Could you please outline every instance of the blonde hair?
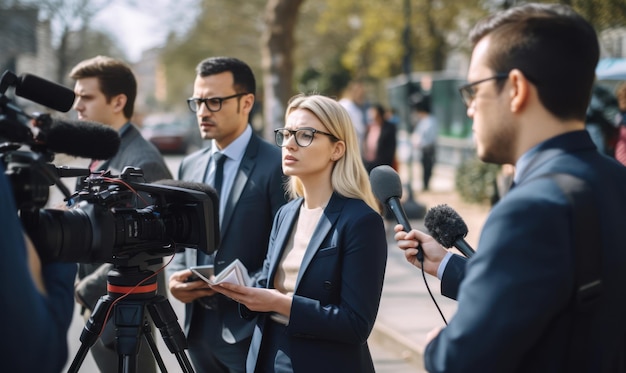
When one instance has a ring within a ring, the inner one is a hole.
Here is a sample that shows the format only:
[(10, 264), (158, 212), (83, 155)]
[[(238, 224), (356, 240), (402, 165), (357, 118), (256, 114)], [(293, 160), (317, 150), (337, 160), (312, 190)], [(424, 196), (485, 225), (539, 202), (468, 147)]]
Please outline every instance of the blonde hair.
[[(345, 143), (345, 154), (336, 161), (332, 171), (331, 184), (334, 191), (344, 197), (360, 199), (376, 211), (381, 212), (379, 205), (372, 191), (368, 175), (362, 161), (355, 129), (348, 113), (336, 100), (320, 95), (310, 95), (300, 94), (291, 98), (287, 106), (285, 117), (297, 109), (305, 109), (312, 113), (334, 137)], [(287, 186), (287, 191), (293, 199), (304, 194), (302, 182), (298, 177), (291, 176)]]

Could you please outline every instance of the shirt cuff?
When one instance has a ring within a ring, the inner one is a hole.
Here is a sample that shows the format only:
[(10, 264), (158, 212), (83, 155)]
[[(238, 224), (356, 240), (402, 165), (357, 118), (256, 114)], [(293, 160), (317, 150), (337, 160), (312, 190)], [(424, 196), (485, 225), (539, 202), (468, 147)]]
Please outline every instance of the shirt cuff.
[(442, 260), (438, 268), (437, 273), (437, 277), (440, 281), (441, 280), (446, 267), (448, 262), (452, 255), (455, 255), (451, 252), (449, 250)]

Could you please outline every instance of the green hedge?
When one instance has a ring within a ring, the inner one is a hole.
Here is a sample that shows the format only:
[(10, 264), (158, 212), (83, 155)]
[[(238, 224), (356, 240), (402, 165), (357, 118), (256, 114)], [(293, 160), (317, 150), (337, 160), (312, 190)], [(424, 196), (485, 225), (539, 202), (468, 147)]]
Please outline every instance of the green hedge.
[(456, 190), (465, 201), (473, 203), (493, 203), (497, 198), (496, 178), (500, 169), (499, 165), (485, 163), (477, 158), (469, 158), (458, 166), (455, 179)]

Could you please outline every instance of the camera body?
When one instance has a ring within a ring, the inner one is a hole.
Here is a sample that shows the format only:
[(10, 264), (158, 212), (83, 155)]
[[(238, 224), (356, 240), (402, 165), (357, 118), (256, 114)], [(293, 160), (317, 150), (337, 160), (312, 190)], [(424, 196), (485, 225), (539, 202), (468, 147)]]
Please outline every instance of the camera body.
[(109, 262), (122, 265), (131, 258), (140, 254), (147, 257), (163, 257), (188, 248), (195, 248), (209, 254), (215, 250), (219, 242), (217, 211), (217, 196), (200, 191), (166, 185), (143, 183), (143, 175), (140, 169), (127, 166), (119, 177), (113, 177), (108, 174), (92, 174), (84, 179), (83, 188), (72, 195), (69, 208), (65, 210), (51, 209), (33, 209), (21, 210), (21, 217), (24, 227), (33, 241), (43, 261), (62, 261), (88, 263)]

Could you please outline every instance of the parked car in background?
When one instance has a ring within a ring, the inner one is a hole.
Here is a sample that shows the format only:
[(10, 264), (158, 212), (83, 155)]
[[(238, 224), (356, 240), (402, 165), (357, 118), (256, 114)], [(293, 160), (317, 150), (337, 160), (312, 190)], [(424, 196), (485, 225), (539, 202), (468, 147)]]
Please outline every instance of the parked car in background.
[(194, 118), (184, 114), (179, 115), (170, 113), (165, 114), (155, 114), (145, 117), (142, 124), (141, 132), (143, 137), (155, 145), (162, 153), (173, 154), (186, 154), (201, 147), (202, 141), (198, 127)]

